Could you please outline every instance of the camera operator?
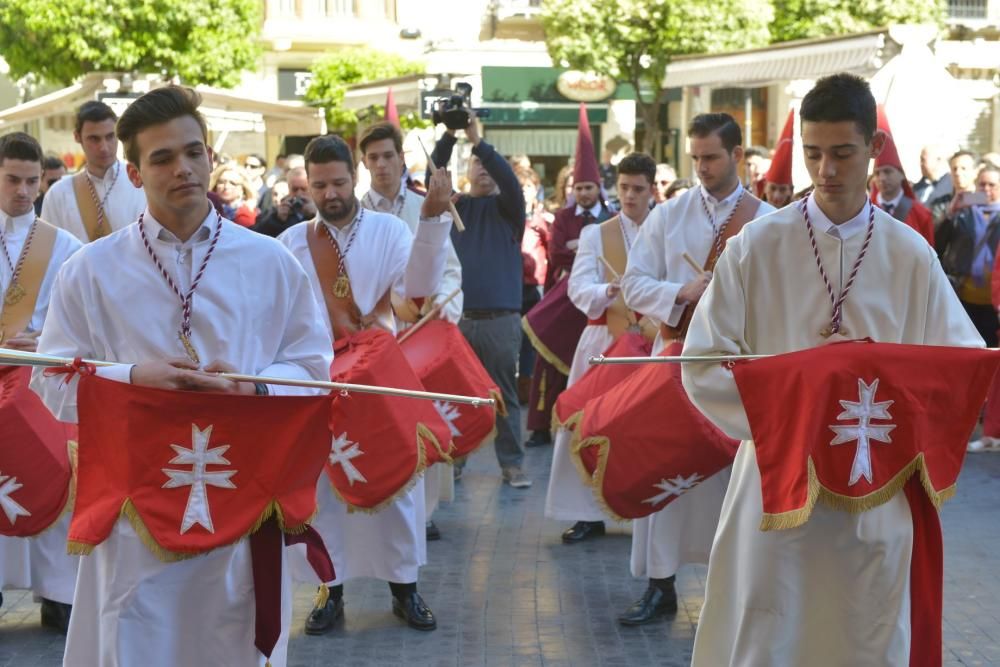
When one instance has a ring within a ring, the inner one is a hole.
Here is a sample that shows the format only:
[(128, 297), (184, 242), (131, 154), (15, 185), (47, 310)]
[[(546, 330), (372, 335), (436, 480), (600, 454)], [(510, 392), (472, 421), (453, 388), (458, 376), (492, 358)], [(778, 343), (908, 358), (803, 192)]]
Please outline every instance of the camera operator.
[[(509, 163), (482, 139), (472, 110), (459, 108), (448, 112), (445, 125), (462, 127), (466, 137), (473, 145), (467, 174), (471, 185), (469, 194), (460, 196), (454, 204), (467, 229), (463, 232), (452, 229), (452, 241), (462, 266), (462, 286), (465, 300), (460, 329), (501, 391), (507, 410), (507, 417), (497, 416), (497, 433), (494, 445), (504, 482), (515, 488), (529, 487), (531, 482), (522, 471), (524, 452), (521, 443), (521, 425), (516, 376), (521, 341), (522, 261), (520, 248), (525, 225), (525, 204), (521, 186)], [(457, 140), (455, 127), (450, 127), (437, 143), (431, 156), (434, 164), (441, 168), (447, 165)], [(465, 118), (455, 122), (459, 112), (464, 112)]]
[(289, 169), (286, 176), (289, 193), (274, 206), (259, 214), (253, 230), (265, 235), (276, 237), (288, 228), (305, 220), (309, 220), (316, 216), (317, 210), (315, 205), (309, 194), (308, 180), (304, 166)]

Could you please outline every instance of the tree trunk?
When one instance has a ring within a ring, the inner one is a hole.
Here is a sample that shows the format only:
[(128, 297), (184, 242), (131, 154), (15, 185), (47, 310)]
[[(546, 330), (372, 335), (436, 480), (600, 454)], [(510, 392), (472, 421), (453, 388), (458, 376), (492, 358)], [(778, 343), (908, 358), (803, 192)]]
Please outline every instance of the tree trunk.
[(636, 95), (637, 114), (643, 119), (644, 132), (641, 150), (650, 155), (657, 161), (661, 160), (660, 149), (660, 142), (661, 130), (658, 121), (663, 94), (663, 90), (657, 89), (653, 100), (648, 102), (643, 99), (640, 90), (641, 81), (637, 78), (631, 81)]

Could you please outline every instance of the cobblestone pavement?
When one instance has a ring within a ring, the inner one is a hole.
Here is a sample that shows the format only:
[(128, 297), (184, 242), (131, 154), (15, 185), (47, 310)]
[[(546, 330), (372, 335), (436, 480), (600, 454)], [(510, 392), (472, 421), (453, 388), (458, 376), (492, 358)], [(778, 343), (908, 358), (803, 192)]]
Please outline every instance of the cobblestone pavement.
[[(410, 630), (391, 614), (389, 590), (382, 582), (366, 580), (347, 583), (345, 619), (328, 636), (304, 637), (301, 629), (314, 592), (306, 586), (297, 587), (289, 666), (298, 667), (326, 665), (373, 666), (407, 665), (450, 666), (687, 665), (703, 594), (705, 567), (688, 566), (678, 579), (682, 608), (674, 620), (640, 628), (624, 628), (615, 623), (615, 616), (642, 593), (645, 584), (628, 575), (629, 536), (626, 527), (609, 524), (609, 536), (578, 545), (564, 546), (558, 536), (564, 525), (542, 518), (551, 447), (527, 451), (526, 467), (535, 483), (528, 491), (501, 486), (491, 446), (474, 455), (456, 489), (456, 502), (442, 507), (435, 517), (444, 538), (429, 544), (429, 565), (421, 571), (420, 591), (438, 617), (438, 630), (427, 634)], [(1000, 665), (1000, 583), (995, 575), (1000, 565), (1000, 534), (994, 514), (1000, 505), (1000, 456), (986, 453), (969, 455), (956, 498), (945, 505), (946, 561), (944, 638), (946, 666)], [(38, 607), (24, 591), (7, 591), (0, 613), (0, 666), (45, 667), (61, 664), (62, 636), (38, 628)]]

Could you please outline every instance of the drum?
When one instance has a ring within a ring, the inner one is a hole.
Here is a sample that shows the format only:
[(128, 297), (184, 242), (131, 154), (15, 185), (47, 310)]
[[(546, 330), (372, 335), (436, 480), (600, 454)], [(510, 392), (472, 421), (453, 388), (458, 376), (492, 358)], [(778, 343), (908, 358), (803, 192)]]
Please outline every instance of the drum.
[(568, 295), (568, 278), (564, 278), (546, 292), (542, 299), (522, 318), (522, 328), (541, 357), (552, 365), (563, 375), (569, 375), (574, 354), (581, 335), (587, 324), (587, 316), (573, 304)]
[[(389, 503), (407, 490), (430, 464), (451, 460), (454, 449), (451, 432), (432, 401), (420, 399), (373, 394), (335, 392), (331, 407), (330, 425), (334, 438), (326, 471), (335, 492), (349, 507), (374, 512)], [(425, 390), (393, 335), (380, 328), (365, 329), (336, 342), (331, 377), (334, 382), (371, 385), (419, 391)]]
[[(651, 363), (642, 365), (612, 390), (585, 403), (576, 434), (573, 453), (582, 469), (586, 470), (599, 501), (614, 517), (622, 520), (640, 518), (659, 511), (671, 502), (732, 463), (739, 443), (727, 437), (701, 414), (689, 400), (682, 386), (680, 364)], [(675, 343), (662, 352), (664, 356), (680, 355), (682, 347), (680, 343)]]
[(456, 325), (443, 320), (430, 321), (406, 339), (401, 345), (403, 353), (425, 388), (429, 391), (496, 399), (496, 409), (486, 405), (476, 406), (435, 401), (434, 406), (447, 424), (455, 446), (453, 457), (464, 457), (471, 453), (491, 437), (495, 428), (496, 415), (506, 416), (506, 410), (499, 390)]
[[(595, 398), (609, 391), (622, 381), (641, 368), (640, 364), (608, 364), (591, 366), (579, 380), (560, 394), (553, 411), (553, 431), (561, 427), (571, 430), (576, 428), (584, 406), (591, 398)], [(602, 354), (606, 357), (650, 356), (652, 344), (638, 332), (626, 332), (618, 337)]]
[(70, 500), (72, 476), (68, 448), (69, 439), (75, 438), (75, 427), (57, 421), (35, 393), (28, 388), (31, 371), (28, 367), (0, 366), (0, 500), (0, 535), (23, 537), (36, 535), (46, 529), (60, 517)]

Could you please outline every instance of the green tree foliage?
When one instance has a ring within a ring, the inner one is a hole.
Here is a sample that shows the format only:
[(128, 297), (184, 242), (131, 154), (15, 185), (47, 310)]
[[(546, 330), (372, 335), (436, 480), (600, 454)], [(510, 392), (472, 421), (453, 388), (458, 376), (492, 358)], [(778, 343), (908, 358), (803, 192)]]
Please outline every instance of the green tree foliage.
[(659, 142), (658, 119), (664, 92), (669, 83), (663, 79), (667, 65), (675, 55), (721, 52), (763, 45), (770, 40), (769, 24), (772, 19), (772, 3), (768, 0), (627, 0), (544, 0), (542, 14), (548, 51), (555, 63), (569, 68), (599, 72), (632, 84), (636, 90), (651, 91), (640, 95), (637, 103), (646, 127), (643, 149), (650, 153)]
[(0, 53), (9, 65), (13, 79), (32, 73), (50, 82), (68, 84), (83, 74), (94, 71), (157, 73), (169, 77), (179, 76), (185, 83), (230, 87), (237, 85), (242, 71), (255, 68), (259, 56), (260, 2), (256, 0), (1, 0), (0, 5)]
[[(319, 59), (309, 68), (313, 75), (313, 80), (305, 95), (306, 99), (311, 103), (325, 108), (326, 118), (330, 130), (349, 136), (354, 134), (360, 117), (367, 119), (381, 118), (384, 108), (379, 106), (361, 112), (344, 108), (345, 91), (352, 85), (424, 72), (424, 63), (408, 60), (396, 54), (386, 53), (367, 48), (338, 50)], [(401, 125), (405, 128), (425, 125), (418, 115), (413, 113), (400, 116)]]
[(771, 25), (772, 41), (777, 42), (799, 39), (832, 36), (854, 33), (899, 23), (929, 23), (941, 25), (944, 19), (946, 7), (944, 0), (774, 0), (775, 14)]

